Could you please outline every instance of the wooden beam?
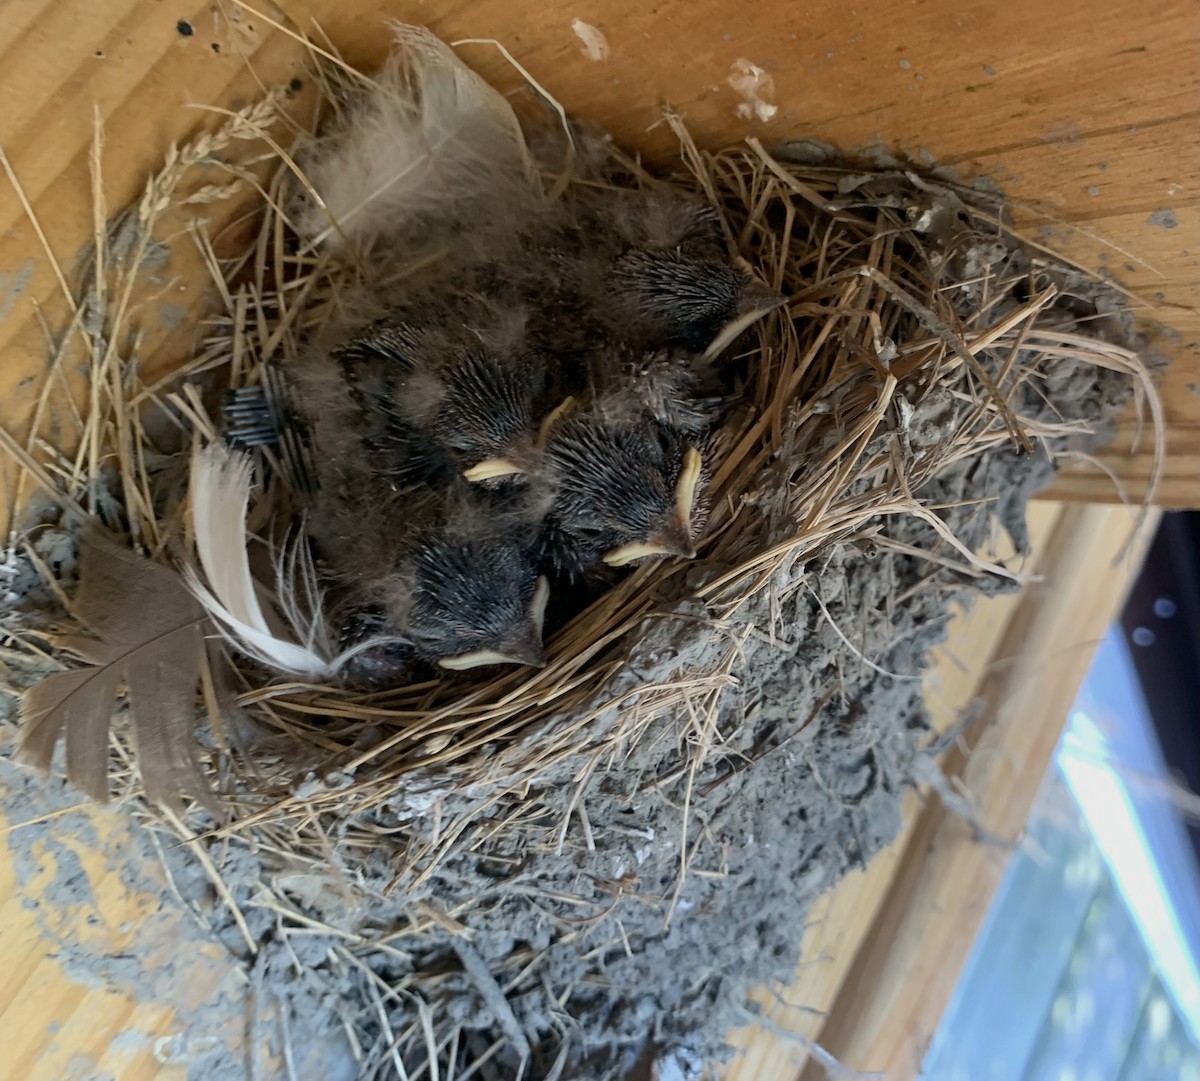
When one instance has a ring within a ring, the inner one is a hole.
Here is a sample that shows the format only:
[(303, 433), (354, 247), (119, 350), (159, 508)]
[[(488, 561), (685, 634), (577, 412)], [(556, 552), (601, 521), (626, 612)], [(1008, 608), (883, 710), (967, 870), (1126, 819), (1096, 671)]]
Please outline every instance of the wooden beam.
[[(130, 862), (127, 820), (111, 811), (90, 807), (64, 816), (63, 847), (71, 849), (85, 877), (78, 904), (51, 903), (51, 886), (59, 872), (56, 853), (37, 847), (38, 872), (31, 878), (20, 878), (8, 853), (9, 839), (24, 827), (29, 812), (7, 800), (0, 818), (0, 973), (0, 1075), (32, 1081), (60, 1081), (69, 1077), (116, 1076), (125, 1081), (185, 1081), (186, 1067), (156, 1058), (155, 1042), (180, 1032), (173, 1002), (154, 1002), (155, 988), (148, 987), (142, 999), (111, 988), (74, 980), (58, 957), (53, 936), (62, 936), (102, 955), (127, 952), (135, 938), (145, 948), (146, 917), (162, 909), (162, 896), (126, 887), (111, 861)], [(218, 946), (189, 950), (195, 979), (191, 987), (201, 1001), (233, 967)], [(160, 916), (154, 923), (163, 950), (173, 950), (196, 937), (185, 927), (172, 936)]]
[[(1200, 385), (1196, 296), (1200, 273), (1200, 71), (1194, 61), (1198, 29), (1189, 3), (1150, 0), (1133, 10), (1119, 0), (1098, 0), (1083, 19), (1070, 5), (1049, 8), (1037, 0), (964, 7), (949, 0), (855, 0), (731, 8), (714, 0), (597, 0), (584, 13), (560, 0), (350, 3), (340, 0), (291, 0), (279, 9), (266, 0), (168, 8), (153, 0), (115, 0), (100, 7), (85, 0), (27, 1), (9, 11), (0, 32), (5, 109), (0, 114), (0, 145), (67, 282), (78, 286), (81, 253), (92, 234), (90, 157), (95, 109), (105, 125), (104, 191), (110, 213), (134, 200), (172, 143), (215, 121), (190, 105), (239, 107), (273, 86), (306, 76), (306, 53), (282, 25), (328, 36), (355, 64), (376, 64), (388, 46), (382, 23), (391, 16), (426, 22), (449, 39), (497, 37), (575, 116), (604, 125), (653, 160), (670, 161), (672, 139), (659, 120), (666, 102), (680, 109), (701, 142), (714, 146), (753, 133), (767, 141), (815, 135), (851, 148), (880, 140), (995, 176), (1022, 202), (1018, 218), (1031, 233), (1092, 269), (1109, 271), (1168, 332), (1157, 347), (1173, 364), (1165, 390), (1171, 456), (1158, 498), (1166, 505), (1200, 505)], [(0, 423), (22, 439), (46, 381), (50, 337), (57, 339), (70, 314), (38, 235), (8, 179), (0, 182)], [(208, 298), (189, 259), (161, 271), (172, 292), (159, 325), (143, 329), (153, 360), (147, 375), (167, 371), (199, 346)], [(729, 77), (742, 60), (758, 65), (773, 79), (776, 113), (768, 123), (745, 119)], [(1121, 441), (1098, 456), (1136, 500), (1150, 471), (1145, 439), (1133, 456)], [(1091, 468), (1058, 484), (1061, 498), (1119, 499), (1104, 470)], [(517, 87), (521, 77), (493, 46), (463, 46), (469, 60), (502, 86)], [(571, 25), (585, 16), (609, 41), (607, 59), (590, 61)], [(0, 462), (0, 516), (17, 473), (7, 460)], [(54, 438), (71, 444), (70, 414), (60, 412)], [(73, 378), (81, 355), (68, 349), (62, 367)], [(1127, 417), (1118, 433), (1126, 440), (1137, 424)]]

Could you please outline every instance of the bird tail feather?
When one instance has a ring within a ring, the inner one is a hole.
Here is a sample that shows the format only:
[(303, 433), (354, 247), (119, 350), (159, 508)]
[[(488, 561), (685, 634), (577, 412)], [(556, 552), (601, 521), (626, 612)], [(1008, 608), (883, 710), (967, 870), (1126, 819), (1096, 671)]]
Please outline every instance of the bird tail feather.
[(451, 48), (423, 27), (395, 24), (395, 47), (387, 63), (336, 129), (319, 139), (302, 163), (309, 201), (299, 215), (300, 232), (312, 242), (361, 249), (379, 240), (400, 241), (420, 232), (426, 223), (436, 222), (439, 228), (466, 223), (474, 210), (495, 199), (498, 189), (507, 182), (527, 194), (534, 189), (534, 171), (517, 116), (505, 98), (464, 64)]

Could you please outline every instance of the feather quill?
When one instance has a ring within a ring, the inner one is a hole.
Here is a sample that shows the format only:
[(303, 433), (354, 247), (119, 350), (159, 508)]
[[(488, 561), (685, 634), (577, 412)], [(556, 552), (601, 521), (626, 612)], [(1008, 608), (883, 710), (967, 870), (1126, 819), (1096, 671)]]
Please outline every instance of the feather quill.
[(312, 242), (361, 249), (379, 240), (411, 240), (431, 223), (440, 232), (475, 223), (480, 209), (496, 204), (498, 194), (508, 187), (515, 198), (527, 200), (535, 194), (534, 172), (518, 119), (505, 98), (464, 64), (450, 48), (423, 27), (394, 24), (395, 46), (387, 63), (357, 101), (352, 102), (339, 126), (323, 137), (300, 159), (309, 199), (298, 215), (299, 232)]
[(190, 567), (187, 578), (191, 590), (232, 645), (264, 665), (304, 678), (326, 678), (334, 672), (335, 662), (322, 647), (324, 637), (316, 626), (295, 627), (299, 611), (294, 603), (284, 604), (296, 638), (284, 638), (275, 632), (264, 611), (259, 586), (251, 574), (245, 525), (252, 481), (252, 463), (249, 455), (216, 442), (193, 455), (190, 489), (196, 546), (204, 580)]
[(19, 759), (48, 772), (59, 737), (64, 737), (68, 780), (100, 803), (108, 800), (108, 738), (115, 697), (122, 681), (127, 688), (143, 785), (148, 799), (178, 808), (181, 791), (193, 795), (217, 814), (220, 809), (195, 755), (196, 694), (208, 617), (175, 571), (138, 555), (95, 526), (81, 537), (80, 580), (73, 611), (88, 633), (58, 636), (56, 644), (90, 663), (90, 667), (71, 669), (47, 676), (24, 693), (21, 705), (23, 725)]

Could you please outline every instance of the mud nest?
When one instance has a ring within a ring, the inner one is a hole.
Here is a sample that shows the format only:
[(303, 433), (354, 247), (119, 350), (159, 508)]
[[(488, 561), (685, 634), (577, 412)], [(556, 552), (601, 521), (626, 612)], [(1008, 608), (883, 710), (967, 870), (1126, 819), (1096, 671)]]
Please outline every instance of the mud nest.
[[(667, 117), (681, 148), (676, 169), (651, 173), (613, 146), (611, 174), (628, 187), (671, 187), (703, 198), (719, 213), (730, 252), (790, 301), (740, 338), (733, 351), (742, 397), (714, 440), (710, 519), (695, 559), (643, 564), (549, 637), (545, 669), (460, 674), (377, 692), (281, 681), (222, 647), (213, 629), (189, 642), (197, 675), (175, 753), (147, 748), (152, 729), (121, 701), (108, 734), (65, 714), (31, 756), (45, 764), (65, 726), (68, 773), (96, 795), (111, 787), (202, 853), (225, 915), (217, 930), (230, 949), (287, 985), (297, 1056), (340, 1077), (444, 1076), (619, 1077), (647, 1047), (696, 1069), (744, 1014), (746, 987), (790, 975), (807, 904), (895, 835), (900, 790), (934, 748), (920, 694), (920, 676), (954, 601), (1019, 582), (1024, 502), (1063, 456), (1081, 454), (1130, 393), (1154, 407), (1121, 296), (1014, 236), (1000, 195), (906, 163), (852, 161), (805, 144), (767, 149), (754, 139), (715, 153), (697, 149), (678, 116)], [(173, 573), (194, 560), (186, 481), (192, 445), (215, 437), (212, 412), (222, 391), (256, 384), (264, 364), (289, 365), (358, 267), (296, 242), (286, 213), (298, 150), (337, 100), (345, 73), (335, 66), (315, 78), (320, 104), (302, 125), (288, 92), (272, 93), (171, 154), (138, 202), (100, 231), (71, 328), (88, 346), (91, 391), (57, 443), (49, 434), (62, 384), (50, 369), (33, 437), (18, 454), (52, 505), (23, 547), (24, 573), (40, 570), (54, 600), (79, 614), (71, 557), (46, 567), (46, 538), (99, 518), (127, 549)], [(196, 353), (168, 377), (150, 379), (140, 337), (173, 264), (208, 268), (215, 302)], [(288, 473), (264, 451), (249, 516), (264, 565), (295, 536)], [(24, 611), (9, 613), (7, 628), (19, 643), (35, 643), (48, 624)], [(304, 980), (291, 979), (292, 930), (329, 948), (304, 953)], [(173, 799), (182, 776), (193, 798)], [(156, 781), (138, 761), (167, 770)]]

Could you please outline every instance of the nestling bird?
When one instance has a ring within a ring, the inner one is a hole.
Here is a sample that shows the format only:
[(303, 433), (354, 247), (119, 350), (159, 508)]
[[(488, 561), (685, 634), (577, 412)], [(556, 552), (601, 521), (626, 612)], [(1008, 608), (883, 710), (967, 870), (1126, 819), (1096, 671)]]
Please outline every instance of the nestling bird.
[[(475, 349), (410, 364), (412, 348), (445, 344), (434, 329), (414, 333), (411, 328), (375, 327), (335, 364), (324, 352), (308, 359), (296, 380), (296, 406), (310, 427), (317, 486), (305, 522), (336, 598), (335, 621), (343, 648), (363, 643), (364, 653), (355, 670), (374, 669), (381, 678), (412, 659), (455, 669), (500, 663), (542, 664), (541, 626), (546, 600), (546, 584), (539, 585), (539, 533), (547, 498), (529, 490), (493, 491), (464, 479), (460, 455), (482, 454), (513, 434), (514, 424), (495, 420), (502, 412), (471, 388)], [(513, 368), (493, 355), (482, 366), (491, 371), (512, 372)], [(361, 366), (359, 381), (348, 381), (343, 371)], [(422, 396), (431, 416), (422, 414), (411, 398)], [(467, 410), (467, 422), (448, 410)], [(403, 438), (395, 436), (396, 426), (408, 426)], [(516, 385), (527, 388), (538, 381), (516, 380)], [(381, 432), (391, 443), (376, 444)], [(367, 645), (382, 635), (381, 645)]]
[(338, 593), (343, 639), (391, 638), (406, 648), (387, 651), (399, 663), (411, 658), (455, 670), (505, 663), (543, 665), (541, 631), (549, 588), (538, 567), (539, 514), (520, 501), (504, 500), (461, 482), (444, 493), (425, 488), (386, 492), (371, 477), (324, 476), (312, 511), (308, 529)]
[(680, 195), (602, 189), (588, 191), (569, 204), (570, 228), (559, 230), (554, 265), (568, 292), (576, 294), (594, 321), (614, 340), (645, 353), (669, 347), (708, 357), (715, 357), (760, 316), (784, 303), (785, 298), (757, 282), (748, 270), (733, 264), (728, 255), (717, 214), (710, 208)]
[[(401, 488), (355, 444), (357, 434), (347, 422), (353, 408), (346, 393), (340, 409), (327, 398), (321, 415), (290, 409), (291, 421), (311, 427), (316, 491), (309, 496), (306, 529), (317, 549), (321, 581), (294, 582), (281, 575), (277, 588), (293, 633), (283, 639), (262, 619), (246, 565), (242, 518), (220, 512), (221, 501), (244, 508), (250, 485), (249, 457), (214, 446), (198, 459), (192, 481), (205, 516), (196, 520), (202, 554), (217, 545), (226, 555), (202, 560), (215, 592), (198, 590), (201, 598), (241, 648), (258, 659), (289, 672), (337, 678), (371, 686), (392, 685), (427, 664), (458, 671), (493, 664), (544, 664), (541, 635), (549, 588), (539, 569), (541, 524), (546, 501), (527, 492), (503, 493), (470, 484), (453, 473), (443, 488), (419, 484)], [(287, 453), (275, 420), (246, 419), (244, 396), (238, 396), (230, 425), (235, 437), (279, 444), (282, 458)], [(296, 621), (296, 590), (312, 598), (324, 594), (319, 611)], [(266, 411), (260, 402), (251, 402), (251, 410)]]
[[(421, 663), (456, 669), (496, 663), (542, 664), (541, 634), (548, 593), (544, 569), (595, 585), (614, 569), (657, 555), (692, 557), (704, 514), (705, 443), (721, 411), (728, 381), (717, 357), (753, 321), (784, 302), (732, 256), (718, 215), (695, 200), (666, 190), (628, 191), (610, 182), (599, 143), (573, 145), (557, 172), (529, 143), (508, 102), (464, 66), (451, 49), (420, 28), (396, 27), (397, 51), (367, 89), (358, 88), (329, 131), (301, 156), (306, 183), (292, 213), (302, 246), (352, 257), (352, 267), (289, 382), (316, 479), (305, 524), (331, 597), (328, 609), (349, 673), (370, 682), (394, 681)], [(252, 444), (272, 436), (255, 403), (238, 399), (229, 406), (230, 431)], [(320, 671), (328, 650), (313, 664), (303, 657), (289, 670)]]
[(725, 390), (714, 361), (680, 348), (663, 348), (650, 352), (641, 352), (611, 341), (590, 351), (583, 360), (589, 390), (610, 411), (624, 401), (624, 411), (631, 414), (641, 411), (661, 424), (687, 435), (695, 435), (712, 426), (717, 420), (725, 403)]
[(254, 473), (250, 456), (217, 442), (194, 455), (191, 479), (192, 509), (198, 555), (203, 574), (189, 573), (189, 583), (230, 643), (259, 662), (297, 676), (389, 685), (413, 675), (414, 664), (431, 664), (453, 670), (508, 663), (543, 665), (541, 634), (550, 587), (539, 571), (541, 513), (511, 499), (494, 506), (497, 496), (460, 481), (458, 489), (441, 494), (425, 488), (401, 493), (380, 490), (377, 481), (365, 474), (337, 477), (326, 458), (316, 457), (322, 480), (305, 523), (324, 567), (319, 575), (304, 546), (288, 546), (276, 556), (276, 610), (256, 585), (250, 569), (246, 515)]
[(627, 396), (616, 395), (596, 400), (557, 422), (547, 435), (542, 469), (537, 478), (551, 500), (543, 535), (548, 556), (556, 568), (574, 576), (602, 563), (619, 567), (649, 556), (672, 554), (694, 558), (697, 500), (702, 483), (703, 462), (695, 442), (635, 407)]
[(548, 411), (555, 364), (549, 355), (524, 347), (520, 318), (509, 319), (501, 332), (487, 333), (462, 322), (463, 315), (446, 313), (440, 321), (419, 325), (382, 320), (331, 354), (361, 411), (360, 429), (366, 450), (378, 454), (377, 469), (397, 484), (426, 483), (445, 486), (455, 474), (486, 484), (527, 471), (541, 416)]

